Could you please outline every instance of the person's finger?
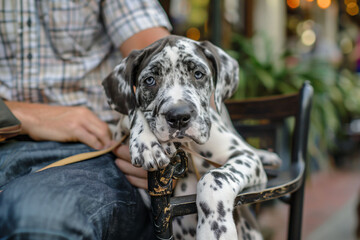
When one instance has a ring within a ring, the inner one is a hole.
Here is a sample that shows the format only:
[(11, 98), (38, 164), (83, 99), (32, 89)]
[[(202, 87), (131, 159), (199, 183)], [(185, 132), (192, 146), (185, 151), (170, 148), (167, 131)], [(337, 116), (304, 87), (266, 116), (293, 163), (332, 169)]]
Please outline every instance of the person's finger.
[(86, 131), (93, 135), (93, 136), (97, 138), (97, 139), (101, 144), (101, 148), (105, 148), (110, 147), (111, 143), (111, 135), (110, 131), (107, 130), (109, 129), (101, 129), (85, 125), (83, 126), (86, 130)]
[(102, 143), (100, 142), (96, 136), (91, 133), (86, 130), (88, 129), (82, 128), (80, 126), (80, 128), (76, 130), (74, 134), (79, 141), (95, 149), (99, 150), (103, 148), (104, 147)]
[(112, 135), (111, 137), (111, 132), (106, 123), (102, 121), (95, 115), (89, 111), (88, 117), (87, 118), (85, 122), (82, 122), (82, 126), (89, 132), (96, 136), (101, 143), (102, 143), (103, 147), (108, 147), (109, 145), (110, 147)]
[(121, 144), (120, 146), (114, 149), (113, 153), (119, 158), (125, 160), (129, 162), (131, 162), (131, 158), (129, 148), (129, 146), (124, 144)]
[(125, 160), (120, 159), (116, 159), (115, 162), (116, 165), (124, 174), (133, 176), (139, 178), (147, 179), (147, 171), (142, 168), (139, 168), (135, 167), (130, 163)]
[(127, 179), (133, 186), (147, 190), (148, 188), (148, 183), (147, 179), (141, 178), (136, 177), (131, 175), (125, 175)]

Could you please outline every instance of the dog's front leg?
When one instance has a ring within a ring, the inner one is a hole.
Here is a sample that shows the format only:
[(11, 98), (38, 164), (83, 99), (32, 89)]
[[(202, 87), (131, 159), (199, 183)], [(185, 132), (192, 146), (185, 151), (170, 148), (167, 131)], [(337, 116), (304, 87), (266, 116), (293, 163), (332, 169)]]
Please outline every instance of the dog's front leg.
[(168, 143), (161, 144), (151, 130), (146, 119), (145, 118), (143, 112), (137, 109), (130, 114), (130, 138), (129, 145), (130, 153), (132, 160), (132, 164), (135, 166), (142, 167), (147, 170), (156, 170), (165, 167), (170, 162), (169, 157), (176, 151), (175, 147), (171, 144), (166, 144)]
[[(203, 145), (193, 145), (194, 149), (198, 152), (210, 152), (211, 160), (223, 166), (211, 170), (203, 175), (197, 185), (197, 200), (198, 216), (197, 239), (201, 240), (238, 239), (237, 234), (241, 237), (242, 233), (237, 233), (235, 225), (233, 218), (234, 199), (243, 189), (247, 187), (266, 183), (267, 179), (264, 169), (259, 158), (253, 150), (236, 134), (228, 129), (221, 121), (216, 114), (212, 114), (213, 125), (211, 129), (211, 137), (207, 143)], [(257, 239), (254, 234), (251, 239)]]
[[(237, 233), (235, 223), (233, 218), (234, 200), (238, 194), (246, 187), (253, 185), (258, 182), (259, 176), (265, 174), (261, 172), (252, 159), (247, 159), (245, 155), (244, 157), (231, 159), (223, 166), (219, 168), (211, 170), (202, 177), (198, 183), (197, 188), (198, 227), (197, 228), (197, 239), (201, 240), (206, 239), (206, 240), (215, 239), (213, 240), (241, 239), (242, 233)], [(251, 239), (259, 239), (255, 237)]]

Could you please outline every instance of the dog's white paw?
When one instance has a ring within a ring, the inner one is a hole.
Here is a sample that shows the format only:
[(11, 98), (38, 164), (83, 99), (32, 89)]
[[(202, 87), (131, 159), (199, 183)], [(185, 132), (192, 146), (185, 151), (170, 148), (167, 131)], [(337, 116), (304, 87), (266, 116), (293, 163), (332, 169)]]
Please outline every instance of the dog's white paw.
[(164, 150), (162, 146), (158, 141), (155, 136), (151, 135), (140, 134), (135, 137), (131, 133), (129, 146), (130, 150), (130, 154), (132, 158), (132, 164), (137, 167), (142, 167), (146, 170), (150, 171), (157, 170), (163, 168), (169, 164), (170, 160), (168, 156), (166, 155)]
[(164, 150), (167, 156), (171, 158), (172, 157), (173, 157), (177, 150), (173, 142), (168, 142), (166, 143), (162, 143), (162, 147)]
[(266, 167), (277, 168), (281, 166), (282, 161), (280, 158), (276, 153), (260, 149), (254, 149), (254, 150), (259, 157), (263, 165), (264, 166)]

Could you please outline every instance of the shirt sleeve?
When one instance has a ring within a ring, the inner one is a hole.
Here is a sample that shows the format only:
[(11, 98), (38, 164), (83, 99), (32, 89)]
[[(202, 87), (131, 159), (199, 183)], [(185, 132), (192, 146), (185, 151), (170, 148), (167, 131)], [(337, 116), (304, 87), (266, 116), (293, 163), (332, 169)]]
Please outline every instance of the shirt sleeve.
[(166, 14), (158, 1), (152, 0), (105, 0), (103, 3), (103, 18), (106, 29), (109, 36), (114, 45), (118, 47), (126, 40), (135, 34), (146, 29), (156, 27), (164, 27), (171, 31), (172, 27), (168, 19)]

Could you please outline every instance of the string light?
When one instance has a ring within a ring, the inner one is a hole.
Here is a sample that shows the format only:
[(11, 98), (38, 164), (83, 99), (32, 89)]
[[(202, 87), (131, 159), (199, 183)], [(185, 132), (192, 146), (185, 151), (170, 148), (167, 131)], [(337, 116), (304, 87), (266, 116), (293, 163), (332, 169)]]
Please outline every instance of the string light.
[(302, 43), (306, 46), (311, 46), (315, 43), (316, 39), (316, 35), (312, 29), (307, 29), (309, 30), (306, 30), (302, 33), (301, 38)]
[(200, 39), (200, 32), (198, 28), (192, 27), (188, 29), (186, 33), (186, 35), (187, 37), (196, 41)]
[(359, 5), (358, 7), (357, 3), (353, 2), (349, 2), (351, 3), (347, 4), (346, 12), (350, 15), (353, 16), (357, 15), (359, 12)]
[(320, 8), (324, 9), (328, 8), (331, 4), (331, 0), (317, 0), (317, 3)]
[(300, 6), (300, 0), (287, 0), (287, 5), (291, 8), (296, 8)]

